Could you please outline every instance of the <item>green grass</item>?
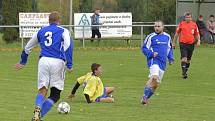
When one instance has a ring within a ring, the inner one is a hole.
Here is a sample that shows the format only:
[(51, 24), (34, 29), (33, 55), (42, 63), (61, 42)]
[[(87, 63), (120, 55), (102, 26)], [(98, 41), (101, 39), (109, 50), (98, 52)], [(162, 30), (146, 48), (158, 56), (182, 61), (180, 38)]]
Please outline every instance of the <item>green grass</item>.
[[(77, 49), (74, 50), (74, 72), (70, 74), (68, 72), (65, 81), (65, 89), (62, 93), (60, 101), (67, 101), (71, 106), (71, 112), (67, 115), (61, 115), (57, 113), (56, 106), (52, 109), (44, 119), (46, 121), (94, 121), (98, 120), (107, 121), (214, 121), (215, 117), (214, 113), (215, 109), (214, 85), (215, 85), (214, 77), (215, 73), (214, 69), (215, 67), (215, 49), (212, 47), (202, 47), (195, 50), (191, 66), (189, 70), (189, 77), (186, 81), (181, 79), (181, 75), (179, 56), (179, 51), (177, 48), (174, 52), (176, 60), (174, 65), (168, 67), (161, 84), (155, 95), (150, 100), (150, 106), (145, 107), (140, 104), (140, 98), (143, 93), (143, 87), (148, 78), (148, 71), (145, 58), (138, 49), (133, 49), (125, 48), (121, 50), (119, 49)], [(20, 52), (10, 51), (0, 51), (0, 98), (0, 121), (28, 121), (31, 119), (34, 107), (35, 98), (37, 91), (37, 70), (38, 52), (33, 51), (29, 57), (28, 63), (24, 70), (16, 71), (12, 68), (14, 64), (19, 61), (20, 56)], [(117, 90), (113, 93), (115, 98), (115, 103), (111, 104), (102, 104), (100, 103), (86, 104), (84, 97), (82, 93), (82, 89), (78, 90), (76, 98), (72, 103), (66, 99), (71, 90), (71, 87), (75, 84), (76, 78), (86, 73), (90, 70), (90, 64), (94, 62), (101, 63), (104, 69), (104, 73), (102, 79), (105, 86), (115, 86)]]

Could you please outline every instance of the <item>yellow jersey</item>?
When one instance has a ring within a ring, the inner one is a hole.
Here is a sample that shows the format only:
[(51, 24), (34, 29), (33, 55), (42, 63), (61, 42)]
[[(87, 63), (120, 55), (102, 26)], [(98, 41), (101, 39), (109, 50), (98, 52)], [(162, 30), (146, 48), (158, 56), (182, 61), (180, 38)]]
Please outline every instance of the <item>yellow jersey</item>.
[(84, 94), (88, 94), (90, 98), (91, 101), (94, 102), (95, 102), (96, 98), (100, 97), (100, 95), (101, 97), (104, 91), (104, 87), (102, 82), (100, 78), (94, 75), (93, 76), (91, 71), (90, 73), (88, 73), (85, 75), (78, 78), (77, 80), (79, 84), (84, 84), (84, 83), (86, 84), (83, 92)]
[(88, 78), (90, 78), (92, 76), (92, 72), (87, 73), (86, 75), (82, 76), (77, 79), (78, 83), (81, 85), (87, 82)]

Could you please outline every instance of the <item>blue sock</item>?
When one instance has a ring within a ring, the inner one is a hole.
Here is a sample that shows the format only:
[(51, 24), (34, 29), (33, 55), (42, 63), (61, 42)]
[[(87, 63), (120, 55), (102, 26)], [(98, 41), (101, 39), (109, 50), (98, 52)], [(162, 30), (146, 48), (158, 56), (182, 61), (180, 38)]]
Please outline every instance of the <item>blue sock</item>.
[(42, 118), (46, 113), (47, 115), (47, 112), (51, 109), (54, 104), (54, 101), (52, 99), (48, 98), (47, 98), (45, 102), (43, 104), (41, 114)]
[(148, 99), (153, 95), (153, 91), (151, 87), (145, 86), (144, 91), (144, 96)]
[(36, 107), (38, 107), (42, 108), (42, 107), (44, 100), (44, 96), (42, 94), (38, 94), (36, 97)]

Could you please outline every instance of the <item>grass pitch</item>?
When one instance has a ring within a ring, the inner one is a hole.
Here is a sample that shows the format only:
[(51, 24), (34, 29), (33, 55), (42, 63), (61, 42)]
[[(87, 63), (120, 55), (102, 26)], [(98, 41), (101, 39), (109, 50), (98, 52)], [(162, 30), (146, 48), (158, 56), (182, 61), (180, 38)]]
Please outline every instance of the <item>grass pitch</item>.
[[(215, 111), (215, 85), (214, 77), (215, 75), (214, 67), (215, 69), (215, 49), (212, 47), (201, 47), (194, 51), (193, 59), (188, 74), (189, 78), (185, 80), (181, 79), (180, 58), (178, 49), (174, 50), (175, 59), (175, 64), (171, 66), (168, 66), (161, 84), (159, 88), (151, 99), (149, 106), (145, 107), (140, 104), (140, 97), (142, 96), (145, 83), (148, 79), (148, 71), (145, 58), (139, 49), (95, 49), (74, 49), (74, 72), (70, 74), (67, 72), (65, 83), (65, 89), (61, 94), (61, 99), (52, 109), (44, 119), (46, 121), (94, 121), (98, 120), (107, 121), (184, 121), (215, 121), (215, 115), (213, 114)], [(31, 118), (33, 113), (35, 98), (37, 91), (37, 70), (38, 52), (33, 51), (29, 57), (28, 63), (26, 67), (18, 72), (13, 69), (14, 64), (19, 61), (21, 51), (17, 52), (13, 51), (4, 50), (0, 52), (0, 98), (0, 121), (29, 121)], [(76, 78), (86, 73), (90, 70), (90, 65), (94, 62), (101, 63), (104, 69), (104, 73), (102, 79), (105, 86), (115, 86), (116, 90), (113, 94), (115, 98), (115, 103), (109, 104), (94, 103), (92, 104), (86, 104), (81, 87), (77, 92), (75, 100), (71, 102), (66, 99), (67, 95), (70, 93), (72, 86), (76, 83)], [(56, 109), (57, 104), (61, 101), (67, 101), (71, 106), (71, 112), (67, 115), (58, 114)]]

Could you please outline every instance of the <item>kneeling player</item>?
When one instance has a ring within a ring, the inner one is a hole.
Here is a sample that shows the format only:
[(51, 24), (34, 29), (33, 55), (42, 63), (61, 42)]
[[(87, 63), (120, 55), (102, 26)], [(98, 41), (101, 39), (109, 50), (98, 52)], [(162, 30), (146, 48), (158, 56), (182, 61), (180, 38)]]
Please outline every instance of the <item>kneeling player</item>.
[(114, 102), (114, 98), (112, 96), (112, 92), (114, 91), (114, 87), (104, 87), (102, 82), (100, 78), (100, 77), (102, 74), (102, 68), (100, 64), (94, 63), (91, 66), (91, 70), (93, 71), (86, 74), (87, 75), (82, 76), (77, 79), (77, 82), (72, 91), (70, 95), (69, 96), (70, 99), (73, 99), (75, 97), (75, 93), (77, 89), (78, 89), (80, 85), (83, 85), (84, 90), (83, 92), (85, 96), (87, 103), (96, 102), (103, 102), (110, 103)]

